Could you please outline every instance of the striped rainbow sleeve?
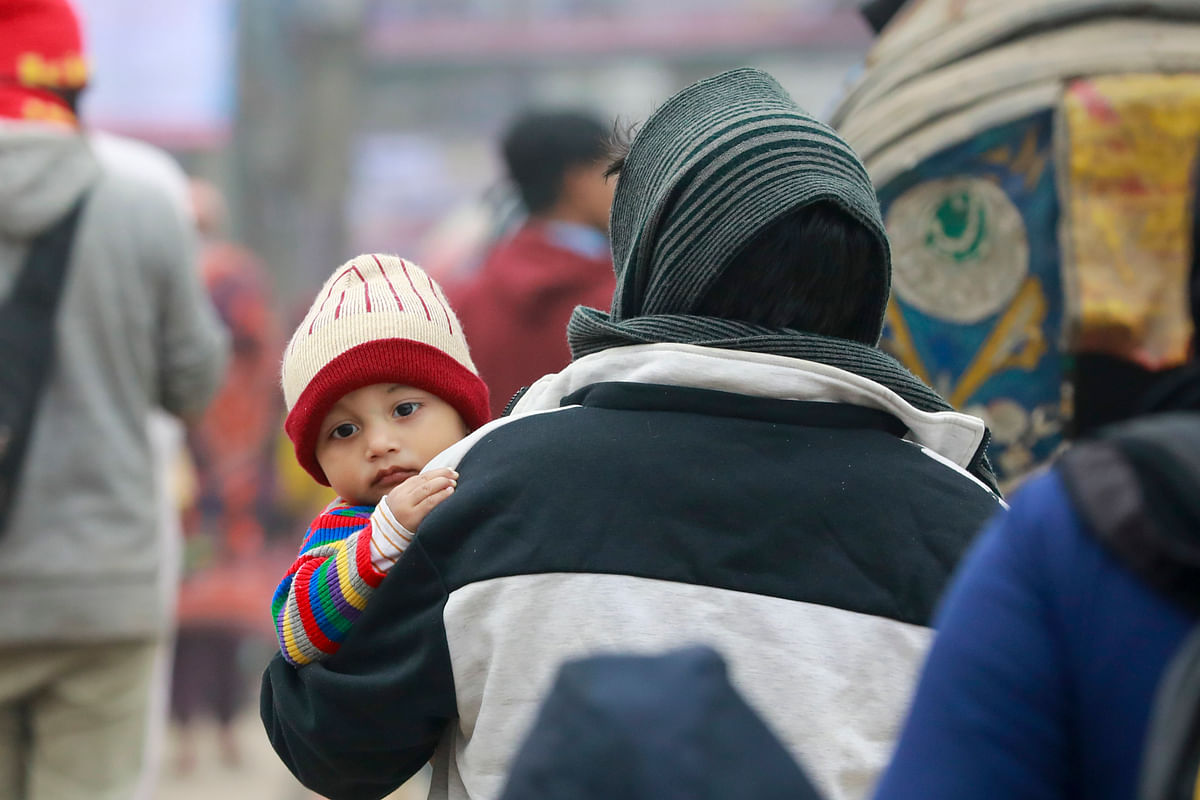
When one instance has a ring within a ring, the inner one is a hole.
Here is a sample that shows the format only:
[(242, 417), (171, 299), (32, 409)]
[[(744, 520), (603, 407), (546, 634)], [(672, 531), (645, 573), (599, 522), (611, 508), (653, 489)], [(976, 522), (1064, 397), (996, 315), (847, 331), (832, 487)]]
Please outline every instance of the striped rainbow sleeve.
[(282, 655), (289, 663), (298, 666), (326, 659), (335, 653), (385, 574), (373, 562), (371, 546), (373, 506), (351, 506), (339, 499), (330, 504), (311, 524), (301, 546), (300, 553), (278, 586), (272, 598), (271, 610)]

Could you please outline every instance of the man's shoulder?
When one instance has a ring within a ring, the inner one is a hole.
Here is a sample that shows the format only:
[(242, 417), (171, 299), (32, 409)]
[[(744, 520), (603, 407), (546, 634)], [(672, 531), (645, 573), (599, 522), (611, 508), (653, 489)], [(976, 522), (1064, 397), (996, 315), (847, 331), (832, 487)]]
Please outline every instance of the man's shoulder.
[[(690, 410), (618, 409), (615, 395), (600, 406), (581, 405), (507, 418), (482, 429), (455, 454), (461, 476), (456, 494), (430, 514), (416, 537), (450, 589), (511, 575), (591, 573), (648, 577), (817, 603), (924, 625), (951, 568), (999, 503), (981, 486), (923, 454), (921, 448), (880, 427), (851, 429)], [(766, 401), (762, 414), (780, 413), (775, 401)], [(751, 556), (725, 559), (731, 549)]]
[(986, 532), (980, 546), (980, 554), (972, 570), (1029, 587), (1051, 606), (1066, 609), (1076, 608), (1081, 602), (1095, 613), (1095, 608), (1108, 608), (1118, 594), (1127, 602), (1136, 596), (1138, 606), (1147, 601), (1157, 605), (1149, 586), (1142, 585), (1101, 540), (1076, 503), (1064, 479), (1060, 463), (1031, 478), (1012, 494), (1010, 507), (1005, 516)]
[(153, 240), (167, 237), (170, 232), (188, 231), (191, 225), (191, 208), (186, 175), (170, 155), (147, 143), (106, 134), (94, 134), (88, 141), (102, 168), (92, 199), (99, 207), (101, 214), (119, 214), (125, 222), (120, 228)]
[[(668, 472), (658, 477), (660, 487), (698, 484), (727, 473), (756, 474), (771, 482), (789, 480), (857, 496), (874, 507), (895, 502), (906, 507), (916, 500), (943, 507), (942, 515), (951, 528), (970, 528), (972, 534), (1003, 505), (999, 497), (963, 468), (900, 436), (903, 427), (882, 412), (852, 406), (746, 397), (736, 413), (731, 413), (734, 395), (677, 387), (607, 385), (611, 396), (585, 399), (579, 406), (564, 399), (564, 406), (498, 419), (449, 449), (431, 465), (461, 469), (467, 478), (483, 475), (490, 489), (519, 491), (526, 482), (568, 469), (581, 473), (617, 470), (635, 474), (651, 463)], [(807, 424), (803, 418), (806, 413), (831, 414), (835, 419)], [(800, 420), (789, 419), (791, 405), (803, 406)], [(855, 415), (867, 416), (864, 427), (848, 426)], [(638, 407), (654, 401), (659, 392), (662, 406)], [(713, 414), (700, 411), (709, 402), (717, 409)], [(695, 395), (681, 401), (673, 393)]]
[[(559, 444), (552, 436), (547, 436), (543, 433), (562, 420), (550, 420), (549, 416), (555, 416), (572, 411), (571, 407), (560, 407), (512, 416), (502, 416), (487, 423), (436, 456), (426, 466), (426, 470), (442, 467), (457, 469), (465, 459), (492, 458), (505, 459), (514, 446), (540, 448)], [(575, 424), (569, 420), (567, 424)]]
[(181, 168), (168, 153), (145, 142), (104, 133), (93, 133), (88, 141), (110, 180), (139, 187), (141, 192), (156, 195), (167, 200), (178, 208), (185, 210), (190, 206), (187, 177)]

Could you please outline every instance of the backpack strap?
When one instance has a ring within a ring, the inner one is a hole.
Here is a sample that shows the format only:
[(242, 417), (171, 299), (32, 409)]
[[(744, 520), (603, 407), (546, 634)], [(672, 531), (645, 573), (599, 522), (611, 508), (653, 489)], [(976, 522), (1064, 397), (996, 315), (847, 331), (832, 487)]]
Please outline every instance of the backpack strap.
[(78, 222), (87, 198), (86, 192), (60, 220), (34, 239), (10, 293), (0, 305), (0, 410), (0, 531), (4, 530), (12, 503), (41, 394), (54, 362), (55, 348), (55, 319), (62, 293)]
[(1189, 635), (1172, 660), (1160, 683), (1148, 731), (1138, 794), (1139, 800), (1194, 800), (1200, 797), (1200, 686), (1200, 627), (1196, 627)]
[(1080, 444), (1063, 456), (1058, 467), (1074, 505), (1094, 535), (1139, 578), (1193, 614), (1200, 614), (1200, 413), (1181, 412), (1149, 416), (1103, 430), (1097, 439)]

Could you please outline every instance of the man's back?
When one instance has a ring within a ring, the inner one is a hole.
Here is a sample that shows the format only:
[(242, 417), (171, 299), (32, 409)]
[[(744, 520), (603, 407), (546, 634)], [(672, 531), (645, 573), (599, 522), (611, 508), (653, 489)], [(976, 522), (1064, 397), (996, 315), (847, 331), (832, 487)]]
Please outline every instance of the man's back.
[(989, 526), (962, 564), (939, 612), (938, 632), (894, 758), (880, 784), (877, 800), (985, 798), (1096, 798), (1114, 800), (1138, 796), (1138, 779), (1147, 755), (1146, 736), (1155, 694), (1171, 660), (1197, 623), (1200, 597), (1196, 555), (1200, 532), (1200, 414), (1152, 415), (1111, 428), (1066, 452), (1053, 469), (1026, 484), (1015, 497), (1012, 511)]
[(155, 404), (180, 414), (201, 408), (216, 385), (222, 366), (223, 334), (204, 298), (191, 259), (191, 245), (182, 213), (152, 178), (141, 179), (100, 163), (82, 134), (14, 124), (0, 130), (0, 170), (7, 176), (0, 191), (0, 292), (7, 292), (23, 262), (30, 238), (56, 221), (85, 191), (88, 196), (74, 244), (57, 321), (54, 368), (39, 406), (13, 514), (0, 542), (0, 602), (8, 611), (0, 624), (0, 641), (75, 641), (156, 635), (163, 624), (157, 577), (162, 558), (156, 541), (155, 484), (146, 432), (148, 413)]
[[(502, 776), (510, 749), (563, 659), (601, 651), (653, 651), (698, 642), (712, 644), (729, 659), (734, 680), (833, 797), (863, 796), (884, 763), (930, 636), (925, 625), (948, 574), (974, 530), (996, 507), (993, 499), (885, 428), (889, 421), (869, 410), (629, 384), (608, 384), (571, 398), (583, 407), (516, 420), (469, 453), (460, 464), (462, 497), (423, 531), (423, 544), (450, 589), (444, 620), (459, 697), (457, 769)], [(506, 509), (490, 526), (475, 518), (479, 509)], [(654, 479), (682, 470), (692, 476), (665, 486)]]

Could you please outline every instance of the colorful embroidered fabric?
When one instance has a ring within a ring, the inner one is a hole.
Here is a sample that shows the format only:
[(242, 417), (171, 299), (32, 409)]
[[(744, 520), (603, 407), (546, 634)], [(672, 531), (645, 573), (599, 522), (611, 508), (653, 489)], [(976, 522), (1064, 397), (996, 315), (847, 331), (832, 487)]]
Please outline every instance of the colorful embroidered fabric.
[(868, 55), (864, 71), (831, 116), (831, 122), (855, 148), (876, 184), (893, 250), (893, 291), (882, 345), (961, 410), (984, 417), (992, 433), (989, 454), (1002, 487), (1009, 490), (1062, 449), (1067, 436), (1138, 408), (1146, 386), (1185, 361), (1194, 332), (1186, 304), (1192, 172), (1200, 139), (1200, 5), (1163, 0), (1017, 0), (1000, 5), (982, 0), (922, 0), (911, 2), (890, 23)]
[(1065, 231), (1064, 274), (1072, 283), (1077, 305), (1074, 330), (1068, 331), (1070, 345), (1077, 351), (1105, 353), (1155, 369), (1177, 366), (1187, 361), (1193, 330), (1185, 291), (1191, 259), (1190, 174), (1200, 136), (1200, 74), (1129, 74), (1077, 80), (1070, 85), (1062, 103), (1068, 151), (1059, 155), (1065, 160)]
[(993, 434), (992, 457), (999, 476), (1012, 479), (1050, 457), (1061, 441), (1061, 394), (1064, 375), (1059, 345), (1064, 324), (1064, 306), (1058, 242), (1058, 187), (1052, 159), (1053, 115), (1049, 110), (982, 132), (960, 144), (946, 148), (881, 189), (879, 194), (893, 245), (893, 292), (883, 344), (914, 372), (944, 394), (955, 407), (985, 417)]

